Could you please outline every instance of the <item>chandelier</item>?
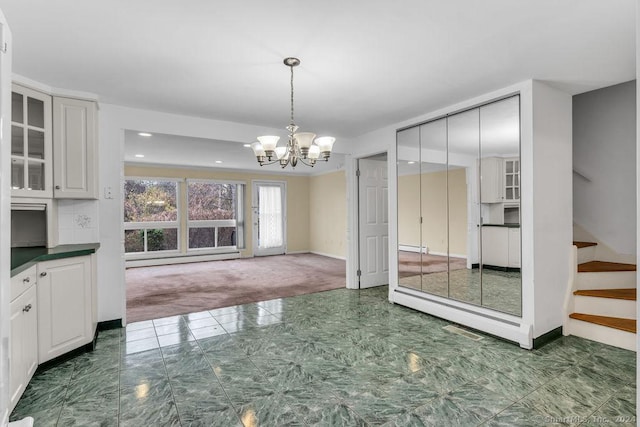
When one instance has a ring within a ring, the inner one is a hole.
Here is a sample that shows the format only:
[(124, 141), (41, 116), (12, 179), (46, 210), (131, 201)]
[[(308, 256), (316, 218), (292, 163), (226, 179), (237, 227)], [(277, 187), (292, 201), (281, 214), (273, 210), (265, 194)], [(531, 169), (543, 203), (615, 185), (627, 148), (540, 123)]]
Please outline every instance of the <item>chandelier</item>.
[(316, 139), (316, 134), (309, 132), (303, 132), (297, 133), (298, 127), (294, 122), (294, 100), (293, 77), (293, 68), (301, 64), (299, 58), (289, 57), (284, 59), (284, 64), (290, 68), (291, 76), (291, 122), (286, 128), (289, 133), (286, 145), (280, 146), (276, 145), (281, 137), (270, 135), (257, 137), (258, 141), (251, 144), (254, 153), (260, 166), (279, 163), (283, 169), (289, 164), (294, 168), (300, 162), (307, 166), (313, 167), (318, 160), (328, 161), (335, 139), (329, 136), (317, 137)]

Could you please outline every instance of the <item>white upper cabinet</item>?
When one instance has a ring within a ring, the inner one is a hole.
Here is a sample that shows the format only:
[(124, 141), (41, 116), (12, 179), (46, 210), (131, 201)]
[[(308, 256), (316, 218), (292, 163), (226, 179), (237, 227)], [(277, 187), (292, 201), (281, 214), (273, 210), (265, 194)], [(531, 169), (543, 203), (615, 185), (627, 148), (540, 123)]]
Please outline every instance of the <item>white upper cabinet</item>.
[(51, 132), (52, 126), (51, 117), (51, 96), (19, 85), (13, 84), (12, 91), (11, 146), (11, 175), (12, 197), (35, 197), (52, 198), (52, 155)]
[(505, 172), (505, 202), (518, 202), (520, 198), (520, 160), (517, 158), (504, 159), (505, 164), (504, 168)]
[(480, 164), (480, 193), (481, 203), (499, 203), (504, 201), (504, 162), (502, 158), (494, 157), (486, 157), (481, 159)]
[(62, 97), (53, 97), (53, 133), (54, 188), (53, 193), (55, 198), (84, 199), (98, 198), (97, 161), (97, 107), (95, 102)]

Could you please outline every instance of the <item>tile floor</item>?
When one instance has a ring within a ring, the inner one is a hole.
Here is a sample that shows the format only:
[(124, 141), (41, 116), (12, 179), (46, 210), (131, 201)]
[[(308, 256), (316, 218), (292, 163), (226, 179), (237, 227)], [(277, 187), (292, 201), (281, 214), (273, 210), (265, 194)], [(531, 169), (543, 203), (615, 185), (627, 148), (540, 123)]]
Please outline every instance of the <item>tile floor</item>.
[(572, 337), (564, 337), (536, 351), (527, 351), (488, 336), (476, 342), (442, 328), (449, 323), (387, 302), (387, 287), (360, 291), (344, 289), (131, 324), (125, 329), (100, 332), (97, 349), (36, 374), (11, 417), (17, 419), (30, 414), (36, 419), (36, 426), (279, 426), (289, 425), (362, 426), (473, 426), (603, 425), (635, 425), (635, 353)]

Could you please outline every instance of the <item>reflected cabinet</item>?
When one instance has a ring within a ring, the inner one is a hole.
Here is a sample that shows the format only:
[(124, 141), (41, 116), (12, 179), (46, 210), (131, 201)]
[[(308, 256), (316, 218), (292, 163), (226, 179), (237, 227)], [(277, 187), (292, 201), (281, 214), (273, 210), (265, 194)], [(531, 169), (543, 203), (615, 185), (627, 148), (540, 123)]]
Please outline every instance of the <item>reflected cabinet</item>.
[(520, 221), (520, 97), (516, 95), (397, 131), (398, 187), (398, 279), (399, 286), (492, 309), (521, 317)]

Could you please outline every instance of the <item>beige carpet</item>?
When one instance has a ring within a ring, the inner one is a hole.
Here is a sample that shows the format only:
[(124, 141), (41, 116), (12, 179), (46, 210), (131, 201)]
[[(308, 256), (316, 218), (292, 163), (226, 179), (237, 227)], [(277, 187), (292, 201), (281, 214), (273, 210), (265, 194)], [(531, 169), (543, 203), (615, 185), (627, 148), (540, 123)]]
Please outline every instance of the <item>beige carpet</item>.
[(127, 322), (133, 322), (195, 312), (229, 306), (317, 292), (345, 287), (346, 265), (345, 261), (313, 254), (294, 254), (285, 255), (148, 267), (130, 268), (126, 270), (127, 298)]
[(461, 269), (466, 269), (466, 259), (450, 257), (447, 265), (447, 257), (427, 254), (421, 254), (416, 252), (402, 251), (398, 251), (398, 273), (400, 278), (413, 276), (423, 274), (442, 272), (446, 272), (449, 267), (450, 271)]

